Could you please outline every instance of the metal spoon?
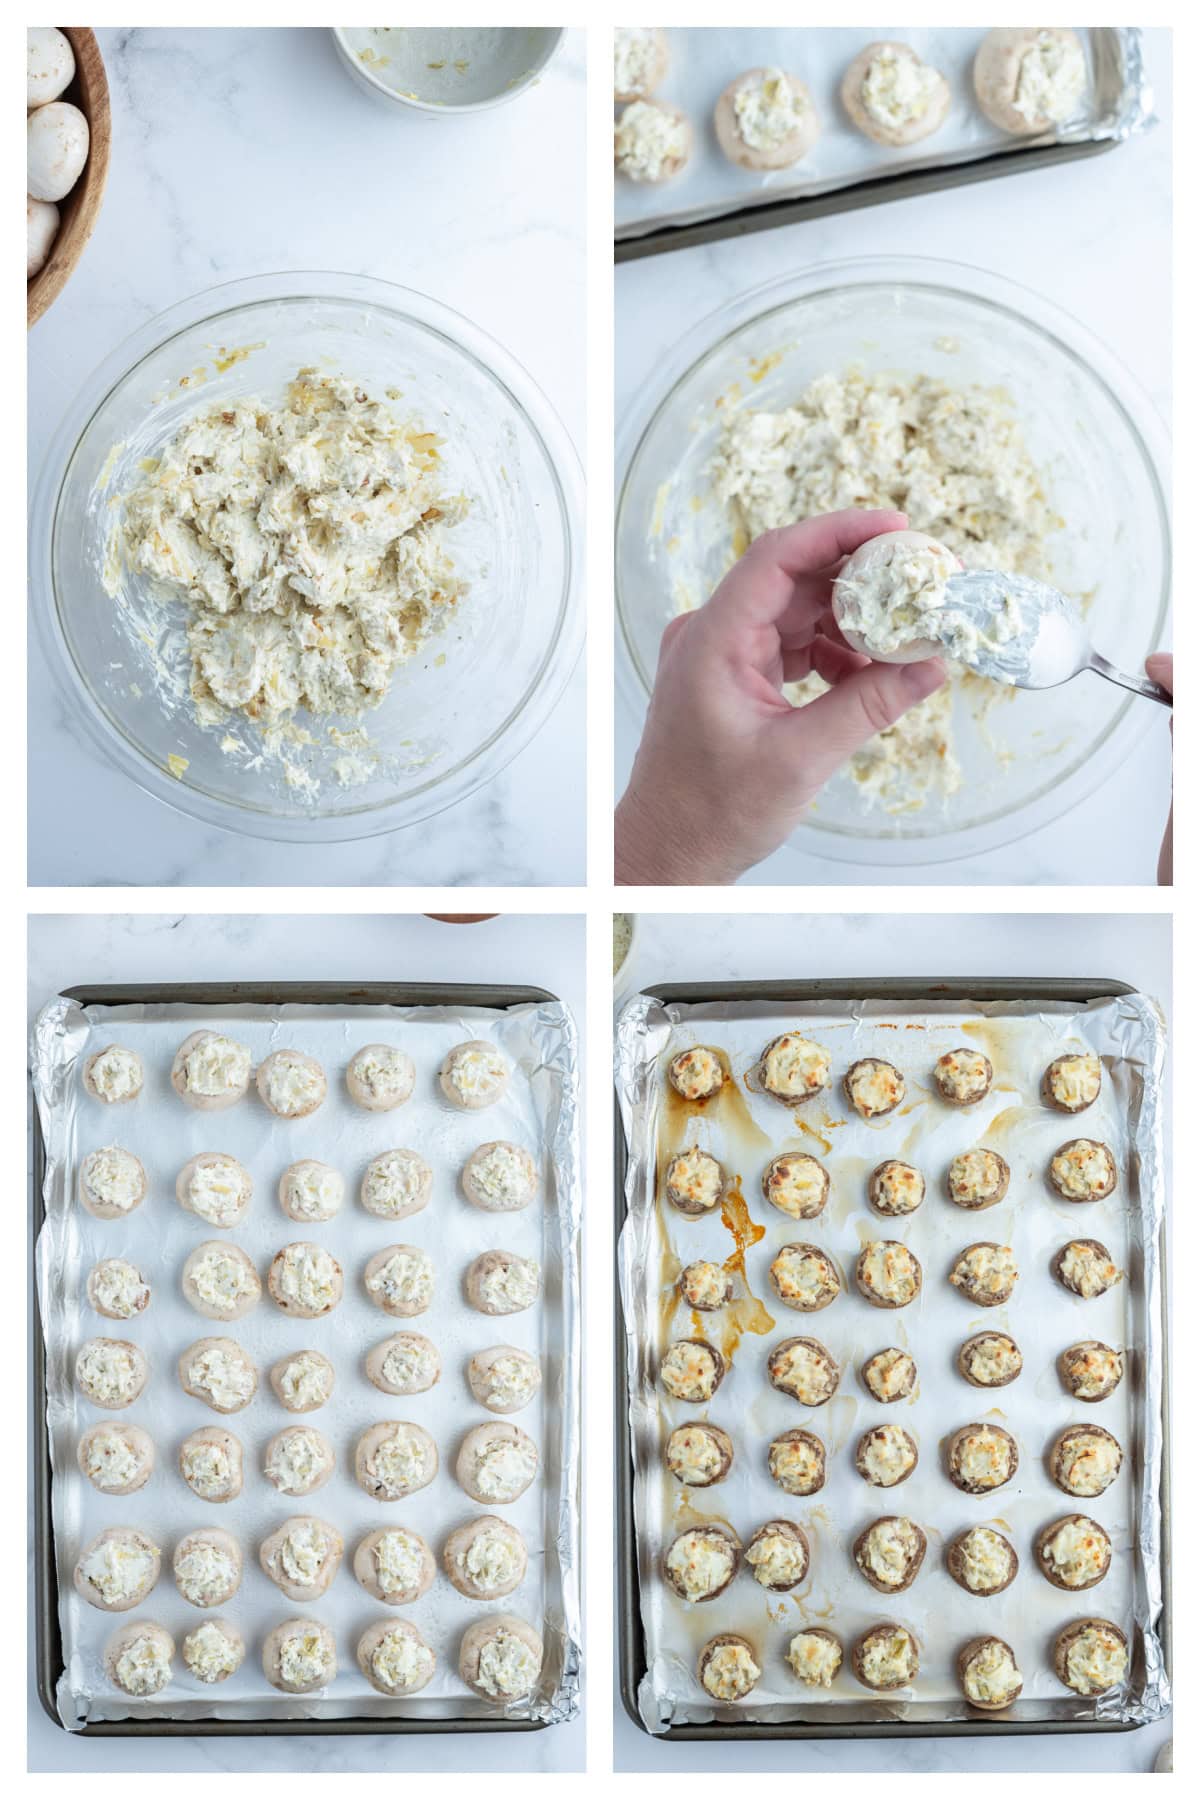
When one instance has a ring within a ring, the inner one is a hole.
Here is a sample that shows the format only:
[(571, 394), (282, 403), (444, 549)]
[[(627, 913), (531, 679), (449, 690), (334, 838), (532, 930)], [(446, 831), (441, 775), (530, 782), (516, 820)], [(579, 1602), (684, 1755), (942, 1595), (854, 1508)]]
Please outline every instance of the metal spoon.
[(1117, 669), (1093, 648), (1079, 609), (1054, 587), (1025, 577), (1004, 575), (991, 571), (964, 570), (946, 583), (947, 602), (982, 628), (1000, 615), (1010, 597), (1017, 604), (1022, 628), (1007, 642), (985, 644), (969, 662), (980, 673), (1022, 688), (1043, 689), (1061, 685), (1087, 669), (1122, 687), (1171, 707), (1172, 695), (1158, 683)]

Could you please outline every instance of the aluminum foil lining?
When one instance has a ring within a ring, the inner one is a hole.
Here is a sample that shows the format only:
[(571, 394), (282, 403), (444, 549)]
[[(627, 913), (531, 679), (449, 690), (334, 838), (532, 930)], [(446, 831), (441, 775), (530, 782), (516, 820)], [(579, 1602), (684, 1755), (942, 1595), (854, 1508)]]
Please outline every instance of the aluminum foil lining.
[[(997, 154), (1007, 156), (1018, 170), (1025, 149), (1050, 145), (1122, 141), (1155, 123), (1152, 92), (1146, 76), (1139, 28), (1095, 27), (1079, 30), (1089, 70), (1088, 92), (1077, 113), (1049, 133), (1018, 139), (990, 124), (973, 101), (972, 63), (983, 33), (974, 27), (896, 27), (874, 32), (865, 28), (671, 29), (671, 64), (657, 97), (679, 106), (693, 118), (696, 139), (688, 169), (671, 183), (640, 185), (618, 177), (615, 187), (616, 237), (635, 238), (659, 229), (702, 221), (776, 202), (853, 190), (856, 185), (892, 174), (927, 171), (935, 188), (938, 173)], [(902, 41), (950, 80), (954, 97), (947, 120), (931, 138), (903, 148), (883, 148), (855, 130), (843, 114), (838, 93), (842, 76), (855, 55), (878, 37)], [(821, 137), (800, 164), (773, 173), (734, 168), (722, 155), (708, 124), (719, 94), (744, 68), (778, 65), (807, 83), (821, 119)]]
[[(572, 1717), (578, 1705), (581, 1646), (579, 1580), (580, 1463), (578, 1061), (575, 1023), (561, 1001), (499, 1009), (322, 1005), (208, 1007), (172, 1004), (83, 1007), (59, 996), (40, 1013), (32, 1034), (32, 1076), (46, 1145), (45, 1218), (35, 1253), (45, 1339), (54, 1531), (64, 1663), (57, 1704), (68, 1730), (102, 1719), (411, 1719), (498, 1717), (458, 1679), (458, 1643), (466, 1626), (493, 1611), (513, 1611), (541, 1629), (546, 1647), (541, 1682), (532, 1698), (509, 1705), (503, 1716), (552, 1723)], [(514, 1505), (495, 1509), (520, 1529), (529, 1550), (529, 1573), (514, 1594), (491, 1608), (461, 1596), (440, 1569), (431, 1591), (411, 1607), (385, 1607), (360, 1588), (350, 1569), (354, 1548), (368, 1530), (394, 1522), (418, 1529), (438, 1557), (448, 1531), (484, 1511), (454, 1480), (456, 1448), (467, 1428), (493, 1418), (472, 1399), (463, 1372), (471, 1352), (506, 1342), (540, 1355), (544, 1378), (538, 1399), (513, 1418), (541, 1449), (539, 1478)], [(179, 1643), (207, 1615), (184, 1602), (172, 1582), (170, 1551), (184, 1531), (216, 1524), (233, 1533), (244, 1551), (242, 1588), (220, 1612), (240, 1626), (248, 1651), (240, 1671), (213, 1689), (193, 1680), (177, 1653), (174, 1680), (158, 1697), (136, 1703), (106, 1682), (100, 1658), (111, 1631), (131, 1616), (159, 1620)], [(345, 1269), (345, 1296), (333, 1315), (312, 1322), (285, 1317), (268, 1298), (234, 1325), (215, 1324), (193, 1311), (179, 1292), (179, 1270), (189, 1250), (211, 1237), (242, 1245), (262, 1273), (284, 1243), (311, 1238), (331, 1250)], [(225, 1112), (203, 1113), (183, 1105), (168, 1085), (173, 1053), (192, 1029), (224, 1029), (251, 1047), (256, 1065), (272, 1048), (298, 1047), (319, 1059), (329, 1078), (329, 1099), (307, 1120), (277, 1121), (253, 1094)], [(159, 1583), (134, 1614), (108, 1615), (81, 1601), (71, 1579), (80, 1546), (113, 1524), (139, 1525), (165, 1550)], [(383, 1419), (414, 1419), (436, 1437), (441, 1469), (431, 1485), (401, 1502), (379, 1505), (353, 1480), (353, 1444), (366, 1426)], [(285, 1517), (307, 1511), (331, 1522), (344, 1537), (344, 1563), (323, 1598), (307, 1606), (288, 1600), (258, 1567), (258, 1544)], [(543, 1202), (513, 1215), (480, 1212), (460, 1196), (457, 1173), (473, 1147), (501, 1137), (525, 1144), (542, 1160)], [(292, 1699), (270, 1687), (261, 1670), (262, 1637), (274, 1624), (300, 1614), (330, 1625), (337, 1640), (339, 1674), (321, 1695)], [(365, 1627), (384, 1616), (409, 1620), (422, 1631), (439, 1658), (433, 1682), (405, 1702), (378, 1695), (357, 1669), (354, 1648)], [(125, 1499), (99, 1495), (76, 1468), (78, 1435), (98, 1420), (127, 1418), (151, 1432), (158, 1458), (149, 1484)], [(223, 1418), (181, 1390), (174, 1369), (181, 1351), (202, 1335), (235, 1336), (261, 1373), (257, 1398), (241, 1412)], [(209, 1148), (235, 1154), (254, 1178), (254, 1202), (243, 1224), (222, 1233), (182, 1210), (173, 1197), (176, 1173), (193, 1154)], [(152, 1374), (143, 1395), (124, 1413), (102, 1413), (75, 1391), (72, 1365), (81, 1342), (99, 1335), (133, 1338), (148, 1354)], [(396, 1241), (422, 1246), (434, 1257), (436, 1284), (433, 1306), (414, 1320), (393, 1319), (366, 1300), (360, 1273), (373, 1252)], [(369, 1215), (357, 1202), (358, 1183), (369, 1158), (390, 1147), (417, 1148), (434, 1169), (434, 1193), (425, 1211), (395, 1224)], [(466, 1305), (460, 1279), (472, 1258), (489, 1248), (509, 1248), (542, 1262), (542, 1299), (526, 1312), (491, 1319)], [(75, 1199), (79, 1162), (91, 1149), (114, 1142), (137, 1152), (149, 1174), (149, 1197), (125, 1220), (98, 1222)], [(244, 1443), (246, 1470), (242, 1495), (221, 1506), (194, 1497), (176, 1470), (177, 1446), (191, 1430), (223, 1423)], [(435, 1076), (448, 1049), (471, 1037), (496, 1042), (515, 1066), (507, 1095), (482, 1113), (453, 1110), (439, 1095)], [(279, 1429), (300, 1421), (322, 1430), (337, 1452), (337, 1473), (306, 1498), (279, 1495), (259, 1472), (264, 1446)], [(372, 1115), (350, 1102), (343, 1075), (351, 1054), (370, 1041), (402, 1045), (417, 1062), (417, 1090), (400, 1110)], [(429, 1393), (401, 1398), (379, 1393), (361, 1371), (368, 1348), (407, 1327), (431, 1337), (441, 1353), (442, 1378)], [(275, 1184), (290, 1162), (309, 1155), (330, 1163), (346, 1177), (345, 1206), (327, 1225), (299, 1226), (280, 1211)], [(281, 1354), (311, 1345), (336, 1366), (335, 1395), (325, 1408), (297, 1417), (276, 1402), (266, 1374)], [(87, 1305), (84, 1281), (94, 1261), (126, 1254), (152, 1283), (151, 1306), (129, 1325), (104, 1319)], [(104, 1107), (81, 1088), (86, 1057), (112, 1041), (137, 1049), (145, 1062), (145, 1089), (133, 1104)]]
[[(1155, 1002), (1139, 995), (1088, 1003), (831, 1001), (670, 1004), (639, 994), (617, 1021), (616, 1081), (629, 1154), (619, 1260), (631, 1409), (636, 1551), (647, 1668), (637, 1698), (650, 1732), (684, 1724), (895, 1722), (899, 1728), (973, 1719), (956, 1681), (956, 1651), (978, 1632), (996, 1633), (1015, 1648), (1025, 1690), (1005, 1719), (1146, 1722), (1166, 1712), (1170, 1694), (1162, 1654), (1164, 1489), (1162, 1231), (1165, 1204), (1162, 1143), (1164, 1024)], [(731, 1524), (744, 1543), (761, 1522), (784, 1516), (804, 1525), (813, 1551), (809, 1577), (793, 1594), (769, 1594), (744, 1566), (726, 1593), (695, 1607), (678, 1600), (660, 1579), (659, 1556), (675, 1533), (708, 1517)], [(1129, 1682), (1089, 1702), (1071, 1694), (1054, 1678), (1049, 1651), (1057, 1631), (1077, 1617), (1096, 1615), (1120, 1623), (1132, 1645)], [(1057, 1589), (1032, 1566), (1033, 1540), (1043, 1525), (1076, 1510), (1098, 1519), (1114, 1541), (1113, 1567), (1098, 1588), (1076, 1596)], [(794, 1027), (833, 1051), (834, 1088), (794, 1113), (745, 1085), (768, 1039)], [(911, 1588), (893, 1597), (873, 1591), (854, 1567), (849, 1546), (871, 1519), (896, 1513), (916, 1519), (929, 1536), (925, 1562)], [(979, 1418), (1000, 1421), (1020, 1445), (1018, 1475), (990, 1497), (963, 1495), (942, 1471), (943, 1443), (950, 1432)], [(1127, 1453), (1117, 1482), (1096, 1499), (1073, 1500), (1050, 1481), (1044, 1457), (1058, 1431), (1080, 1421), (1105, 1425)], [(688, 1219), (655, 1201), (657, 1169), (682, 1142), (703, 1144), (739, 1179), (723, 1218)], [(849, 1646), (864, 1630), (888, 1617), (910, 1627), (922, 1648), (919, 1683), (895, 1696), (871, 1696), (849, 1672)], [(1005, 1533), (1022, 1559), (1015, 1582), (983, 1603), (958, 1588), (941, 1563), (945, 1544), (964, 1527), (985, 1522)], [(827, 1405), (809, 1410), (771, 1388), (763, 1370), (770, 1345), (790, 1335), (817, 1336), (842, 1367), (839, 1391)], [(767, 1271), (778, 1246), (795, 1240), (816, 1242), (838, 1261), (844, 1293), (816, 1315), (790, 1311), (773, 1294)], [(918, 1301), (897, 1312), (876, 1310), (854, 1290), (853, 1266), (862, 1243), (889, 1236), (909, 1243), (926, 1275)], [(1076, 1135), (1107, 1140), (1123, 1173), (1115, 1194), (1095, 1205), (1073, 1206), (1052, 1196), (1043, 1173), (1057, 1146)], [(729, 1430), (736, 1450), (731, 1475), (709, 1489), (684, 1489), (664, 1472), (661, 1446), (676, 1423), (706, 1417)], [(766, 1203), (758, 1185), (768, 1160), (785, 1149), (805, 1150), (827, 1162), (833, 1192), (820, 1218), (797, 1223)], [(708, 1336), (732, 1366), (708, 1408), (679, 1405), (657, 1383), (658, 1358), (675, 1337)], [(957, 1251), (978, 1239), (1012, 1244), (1022, 1277), (1008, 1306), (974, 1309), (945, 1280)], [(718, 1706), (698, 1684), (696, 1656), (713, 1634), (742, 1633), (761, 1653), (762, 1677), (745, 1702)], [(1061, 1389), (1054, 1361), (1071, 1342), (1093, 1338), (1128, 1350), (1126, 1379), (1105, 1403), (1081, 1406)], [(965, 1212), (945, 1199), (941, 1184), (951, 1156), (978, 1143), (999, 1149), (1013, 1169), (1008, 1196), (986, 1212)], [(1053, 1057), (1080, 1046), (1098, 1052), (1106, 1070), (1101, 1099), (1078, 1119), (1053, 1112), (1039, 1101), (1039, 1076)], [(796, 1424), (812, 1429), (827, 1445), (827, 1485), (812, 1499), (789, 1498), (767, 1474), (767, 1442)], [(985, 1326), (1011, 1331), (1024, 1351), (1024, 1374), (1011, 1386), (989, 1392), (971, 1388), (954, 1369), (958, 1344)], [(918, 1441), (919, 1466), (900, 1488), (871, 1489), (852, 1466), (858, 1436), (881, 1422), (900, 1422)], [(1053, 1280), (1049, 1261), (1062, 1243), (1084, 1234), (1103, 1240), (1126, 1274), (1106, 1295), (1084, 1302)], [(868, 1124), (849, 1111), (839, 1077), (861, 1056), (877, 1056), (901, 1068), (908, 1093), (899, 1112)], [(992, 1092), (976, 1108), (954, 1109), (937, 1100), (928, 1074), (938, 1055), (962, 1043), (984, 1050), (996, 1069)], [(733, 1079), (707, 1111), (676, 1102), (664, 1079), (670, 1057), (698, 1042), (726, 1051)], [(884, 1220), (866, 1205), (867, 1174), (887, 1156), (913, 1161), (927, 1175), (927, 1199), (913, 1216)], [(803, 1688), (784, 1661), (791, 1635), (808, 1624), (832, 1628), (844, 1642), (847, 1665), (829, 1690)], [(865, 1358), (890, 1344), (912, 1349), (920, 1375), (911, 1400), (880, 1407), (856, 1376)], [(674, 1286), (681, 1265), (698, 1257), (726, 1263), (734, 1275), (734, 1302), (720, 1314), (689, 1314)]]

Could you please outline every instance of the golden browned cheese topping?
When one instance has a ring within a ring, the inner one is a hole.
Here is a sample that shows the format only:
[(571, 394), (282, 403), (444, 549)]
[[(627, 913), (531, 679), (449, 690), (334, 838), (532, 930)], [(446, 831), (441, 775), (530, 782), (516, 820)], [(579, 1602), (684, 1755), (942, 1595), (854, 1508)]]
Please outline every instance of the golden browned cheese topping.
[(1004, 1385), (1020, 1373), (1024, 1363), (1021, 1352), (1012, 1338), (1002, 1333), (979, 1334), (964, 1354), (964, 1364), (971, 1380), (983, 1387)]
[(710, 1650), (704, 1659), (703, 1684), (710, 1695), (719, 1700), (731, 1701), (742, 1697), (749, 1692), (760, 1677), (761, 1670), (746, 1645), (738, 1641), (718, 1645)]
[(829, 1357), (810, 1344), (797, 1343), (774, 1351), (769, 1362), (772, 1382), (806, 1405), (820, 1405), (831, 1396), (838, 1384), (838, 1370)]
[(787, 1661), (797, 1678), (808, 1685), (829, 1688), (841, 1667), (842, 1653), (840, 1645), (833, 1639), (812, 1631), (803, 1631), (792, 1637), (787, 1654)]
[(1060, 1264), (1062, 1275), (1067, 1285), (1083, 1298), (1095, 1298), (1106, 1291), (1120, 1279), (1121, 1272), (1103, 1247), (1098, 1248), (1089, 1242), (1073, 1242), (1065, 1247)]
[(1124, 1679), (1128, 1665), (1127, 1645), (1118, 1631), (1106, 1622), (1085, 1625), (1068, 1646), (1065, 1657), (1067, 1686), (1084, 1696), (1108, 1690)]
[(1121, 1467), (1122, 1455), (1119, 1444), (1105, 1431), (1080, 1427), (1072, 1430), (1060, 1445), (1058, 1454), (1059, 1472), (1063, 1485), (1073, 1494), (1082, 1497), (1094, 1497), (1104, 1492), (1117, 1476)]
[(976, 1148), (955, 1157), (951, 1162), (948, 1180), (951, 1196), (960, 1204), (971, 1204), (998, 1194), (1004, 1179), (1004, 1170), (1001, 1160), (996, 1153), (988, 1149)]
[(701, 1046), (682, 1052), (670, 1064), (670, 1081), (683, 1098), (690, 1100), (706, 1098), (716, 1093), (724, 1082), (724, 1073), (719, 1056), (708, 1047)]
[(672, 1159), (667, 1172), (667, 1185), (673, 1196), (689, 1205), (709, 1210), (719, 1203), (724, 1189), (723, 1173), (719, 1162), (708, 1153), (694, 1146)]
[(827, 1087), (830, 1081), (831, 1055), (823, 1046), (797, 1033), (788, 1033), (774, 1040), (764, 1053), (761, 1069), (763, 1083), (772, 1094), (787, 1099), (804, 1100)]
[(861, 1671), (865, 1681), (872, 1687), (885, 1688), (906, 1684), (914, 1679), (917, 1671), (917, 1653), (915, 1643), (907, 1629), (896, 1628), (876, 1628), (863, 1643), (860, 1652)]
[(990, 1084), (991, 1072), (988, 1059), (981, 1053), (968, 1048), (958, 1048), (947, 1053), (938, 1059), (935, 1069), (935, 1079), (943, 1093), (960, 1102), (983, 1096)]
[(783, 1247), (771, 1264), (771, 1278), (781, 1299), (788, 1305), (803, 1310), (817, 1310), (830, 1303), (840, 1291), (840, 1282), (836, 1268), (820, 1250), (810, 1245), (789, 1245)]
[(1103, 1345), (1084, 1343), (1072, 1347), (1063, 1356), (1064, 1372), (1069, 1386), (1076, 1397), (1087, 1400), (1107, 1394), (1117, 1386), (1123, 1375), (1123, 1353)]
[(696, 1528), (681, 1533), (670, 1546), (666, 1559), (667, 1569), (674, 1585), (689, 1600), (701, 1600), (719, 1590), (728, 1580), (735, 1564), (736, 1552), (732, 1543), (721, 1535), (703, 1528)]
[(1009, 1479), (1013, 1471), (1013, 1446), (1006, 1432), (991, 1426), (979, 1425), (970, 1429), (966, 1436), (959, 1439), (954, 1452), (955, 1467), (962, 1480), (975, 1488), (985, 1490), (998, 1487)]
[(722, 1265), (709, 1261), (697, 1261), (686, 1266), (680, 1277), (680, 1288), (686, 1302), (690, 1307), (700, 1310), (715, 1310), (726, 1302), (730, 1289), (730, 1276)]
[(876, 1580), (888, 1587), (901, 1588), (912, 1562), (919, 1553), (921, 1541), (916, 1526), (906, 1518), (878, 1520), (867, 1533), (859, 1551), (859, 1560)]
[(922, 1203), (925, 1191), (925, 1181), (920, 1171), (908, 1164), (898, 1161), (889, 1161), (876, 1171), (872, 1184), (872, 1198), (877, 1208), (885, 1213), (899, 1215), (912, 1212)]
[(711, 1397), (716, 1385), (717, 1365), (712, 1351), (708, 1345), (692, 1341), (678, 1341), (671, 1346), (661, 1365), (661, 1376), (664, 1387), (675, 1399), (694, 1401)]
[(773, 1441), (768, 1451), (768, 1465), (771, 1476), (789, 1492), (799, 1494), (816, 1491), (823, 1478), (824, 1456), (818, 1445), (807, 1439), (780, 1438)]
[(827, 1173), (815, 1157), (802, 1153), (788, 1153), (776, 1159), (770, 1166), (766, 1185), (767, 1199), (781, 1211), (794, 1218), (808, 1218), (816, 1216), (824, 1205), (829, 1184)]
[(1082, 1588), (1106, 1571), (1111, 1554), (1111, 1546), (1106, 1534), (1094, 1521), (1079, 1516), (1062, 1520), (1040, 1549), (1043, 1562), (1061, 1584), (1068, 1588)]
[(913, 1357), (900, 1349), (889, 1349), (878, 1353), (866, 1364), (863, 1373), (867, 1386), (875, 1397), (884, 1402), (894, 1401), (910, 1391), (915, 1379), (916, 1369)]
[(987, 1638), (976, 1650), (963, 1669), (963, 1685), (968, 1699), (985, 1707), (995, 1707), (1014, 1698), (1022, 1686), (1022, 1678), (1010, 1648), (999, 1639)]
[(852, 1067), (847, 1076), (847, 1091), (852, 1104), (859, 1113), (868, 1118), (893, 1110), (904, 1097), (905, 1085), (900, 1072), (888, 1063), (877, 1059), (864, 1059)]
[(1100, 1092), (1102, 1073), (1100, 1058), (1090, 1053), (1058, 1058), (1051, 1064), (1046, 1077), (1048, 1091), (1055, 1104), (1069, 1110), (1080, 1110), (1094, 1103)]
[(995, 1295), (1007, 1293), (1019, 1277), (1013, 1252), (1010, 1247), (987, 1244), (973, 1245), (960, 1256), (949, 1278), (952, 1285), (974, 1292)]
[(873, 1294), (893, 1305), (906, 1305), (914, 1299), (920, 1287), (920, 1270), (916, 1259), (903, 1244), (893, 1241), (876, 1241), (867, 1246), (860, 1255), (858, 1271), (861, 1280)]
[(902, 1481), (916, 1467), (917, 1455), (909, 1434), (897, 1425), (882, 1425), (866, 1433), (859, 1444), (858, 1459), (861, 1474), (875, 1486), (889, 1487)]
[(724, 1446), (710, 1429), (702, 1425), (690, 1425), (676, 1428), (671, 1434), (667, 1444), (666, 1459), (669, 1471), (685, 1485), (709, 1485), (721, 1475), (725, 1459)]
[(1080, 1139), (1063, 1146), (1051, 1160), (1051, 1177), (1057, 1189), (1072, 1200), (1089, 1200), (1104, 1194), (1111, 1186), (1115, 1176), (1115, 1166), (1111, 1151), (1104, 1145), (1091, 1140)]

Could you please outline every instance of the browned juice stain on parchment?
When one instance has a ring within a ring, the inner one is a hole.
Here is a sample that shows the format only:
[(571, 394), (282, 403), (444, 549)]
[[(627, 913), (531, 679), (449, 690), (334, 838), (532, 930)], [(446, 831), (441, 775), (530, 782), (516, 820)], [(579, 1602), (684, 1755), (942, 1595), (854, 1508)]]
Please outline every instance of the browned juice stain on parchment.
[(765, 1227), (751, 1220), (748, 1204), (742, 1191), (740, 1177), (733, 1176), (721, 1204), (722, 1222), (732, 1238), (734, 1246), (722, 1264), (735, 1281), (735, 1296), (723, 1311), (721, 1352), (730, 1363), (744, 1333), (764, 1335), (774, 1329), (775, 1320), (750, 1288), (745, 1263), (746, 1251), (765, 1236)]

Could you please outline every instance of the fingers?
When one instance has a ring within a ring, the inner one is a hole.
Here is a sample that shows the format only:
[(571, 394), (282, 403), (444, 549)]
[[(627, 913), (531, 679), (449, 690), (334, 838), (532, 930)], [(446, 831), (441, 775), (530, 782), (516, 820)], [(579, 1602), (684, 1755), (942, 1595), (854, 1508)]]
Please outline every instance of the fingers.
[(818, 787), (831, 777), (851, 755), (881, 731), (896, 723), (908, 710), (937, 691), (946, 682), (945, 668), (937, 658), (896, 666), (872, 662), (847, 675), (820, 698), (782, 718), (779, 725), (803, 745), (794, 752), (803, 763), (806, 781)]
[(1158, 652), (1150, 655), (1145, 662), (1145, 670), (1151, 680), (1156, 681), (1173, 695), (1173, 654), (1164, 652)]
[(814, 671), (832, 685), (837, 685), (848, 676), (868, 666), (870, 659), (853, 651), (840, 641), (818, 634), (809, 644), (793, 649), (784, 649), (782, 659), (784, 682), (798, 681)]
[(862, 544), (879, 534), (907, 527), (906, 515), (896, 512), (849, 509), (762, 534), (723, 579), (704, 610), (715, 624), (755, 627), (778, 621), (796, 598), (796, 584), (806, 577), (824, 577), (814, 585), (813, 604), (829, 604), (828, 584), (841, 560)]

